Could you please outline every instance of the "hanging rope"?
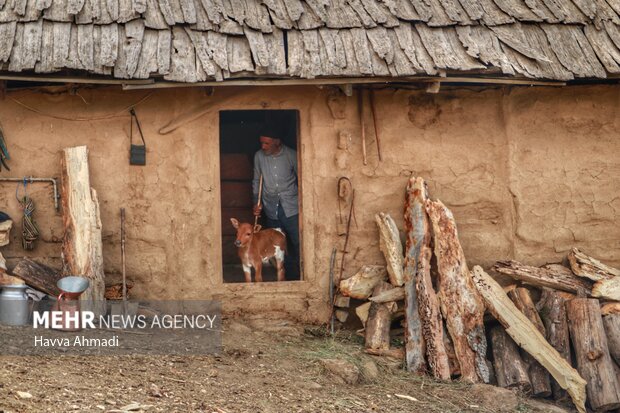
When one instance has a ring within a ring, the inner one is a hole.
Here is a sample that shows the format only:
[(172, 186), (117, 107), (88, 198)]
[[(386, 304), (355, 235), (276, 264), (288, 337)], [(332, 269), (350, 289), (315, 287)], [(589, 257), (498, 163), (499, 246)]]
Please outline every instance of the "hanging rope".
[(16, 197), (23, 211), (22, 228), (22, 246), (24, 250), (34, 250), (34, 243), (39, 236), (39, 231), (36, 223), (34, 220), (33, 214), (35, 209), (34, 202), (27, 194), (27, 181), (25, 178), (23, 181), (24, 192), (24, 196), (20, 198), (18, 194), (20, 184), (17, 185), (16, 192)]

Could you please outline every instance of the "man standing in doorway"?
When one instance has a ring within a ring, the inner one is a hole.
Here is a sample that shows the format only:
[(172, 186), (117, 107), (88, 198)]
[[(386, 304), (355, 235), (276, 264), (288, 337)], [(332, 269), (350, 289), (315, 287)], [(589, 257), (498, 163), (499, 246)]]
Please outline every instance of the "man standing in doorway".
[[(288, 242), (288, 250), (285, 260), (286, 280), (299, 280), (299, 227), (298, 216), (299, 212), (298, 197), (298, 171), (297, 154), (295, 150), (284, 145), (279, 138), (274, 137), (273, 133), (264, 132), (259, 137), (261, 148), (254, 156), (254, 163), (253, 186), (254, 205), (253, 214), (258, 217), (263, 209), (265, 213), (265, 227), (270, 228), (280, 228), (285, 232)], [(258, 204), (259, 184), (261, 174), (263, 178), (262, 199), (261, 205)]]

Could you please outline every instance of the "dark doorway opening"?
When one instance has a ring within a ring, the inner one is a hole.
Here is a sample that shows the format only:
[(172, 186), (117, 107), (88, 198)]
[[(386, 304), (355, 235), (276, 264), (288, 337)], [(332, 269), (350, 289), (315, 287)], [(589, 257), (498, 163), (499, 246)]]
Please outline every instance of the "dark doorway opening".
[[(224, 282), (245, 282), (244, 270), (238, 253), (239, 249), (235, 244), (237, 233), (231, 222), (231, 218), (236, 218), (239, 222), (254, 224), (253, 205), (254, 156), (261, 148), (259, 137), (267, 131), (280, 139), (283, 145), (295, 151), (294, 155), (299, 159), (296, 153), (298, 145), (298, 110), (228, 110), (220, 112), (220, 157), (222, 248), (223, 278)], [(285, 259), (286, 281), (301, 280), (301, 257), (300, 248), (293, 245), (294, 234), (287, 234), (287, 255)], [(263, 281), (277, 281), (276, 269), (271, 262), (263, 263), (262, 270)], [(258, 222), (265, 228), (275, 225), (273, 221), (267, 219), (265, 208)], [(301, 192), (300, 181), (301, 165), (297, 161), (297, 183)], [(300, 227), (301, 205), (298, 205), (299, 213), (295, 218)], [(255, 270), (252, 268), (252, 281), (255, 281)], [(299, 232), (296, 237), (302, 238)]]

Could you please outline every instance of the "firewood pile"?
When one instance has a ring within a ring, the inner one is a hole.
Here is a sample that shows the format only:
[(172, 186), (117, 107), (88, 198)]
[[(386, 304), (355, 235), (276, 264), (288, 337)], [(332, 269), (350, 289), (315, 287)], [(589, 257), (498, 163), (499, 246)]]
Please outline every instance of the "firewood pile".
[[(557, 264), (534, 267), (511, 261), (498, 261), (491, 271), (509, 277), (515, 282), (505, 288), (479, 266), (468, 267), (458, 236), (455, 220), (451, 212), (442, 202), (430, 200), (423, 178), (412, 177), (408, 183), (405, 207), (405, 244), (403, 248), (398, 229), (390, 216), (382, 213), (376, 215), (381, 249), (388, 265), (364, 265), (352, 277), (339, 281), (339, 294), (334, 301), (337, 317), (341, 319), (352, 298), (368, 301), (354, 309), (364, 326), (365, 352), (404, 359), (406, 368), (414, 374), (427, 374), (441, 380), (462, 380), (475, 383), (488, 383), (507, 388), (517, 388), (533, 397), (548, 398), (561, 402), (571, 400), (579, 412), (586, 412), (586, 402), (595, 412), (620, 409), (620, 270), (610, 267), (574, 248), (568, 253), (566, 266)], [(403, 333), (403, 346), (394, 345), (393, 337)]]

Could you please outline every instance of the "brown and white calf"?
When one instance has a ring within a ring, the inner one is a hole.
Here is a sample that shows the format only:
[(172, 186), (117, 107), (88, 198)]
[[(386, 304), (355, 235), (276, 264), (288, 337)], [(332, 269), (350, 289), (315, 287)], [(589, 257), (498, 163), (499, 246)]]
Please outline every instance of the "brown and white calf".
[(237, 234), (235, 244), (238, 248), (238, 254), (242, 263), (244, 273), (246, 282), (251, 282), (251, 268), (255, 268), (255, 282), (262, 282), (262, 264), (268, 262), (272, 259), (275, 260), (275, 265), (277, 269), (277, 281), (285, 281), (284, 257), (286, 253), (286, 237), (282, 230), (278, 229), (269, 229), (261, 230), (258, 224), (255, 229), (251, 223), (240, 223), (236, 218), (231, 218), (232, 225), (237, 230)]

